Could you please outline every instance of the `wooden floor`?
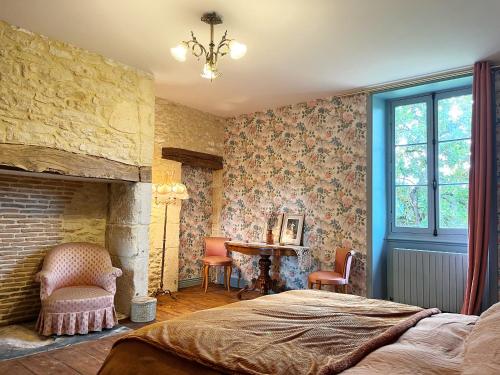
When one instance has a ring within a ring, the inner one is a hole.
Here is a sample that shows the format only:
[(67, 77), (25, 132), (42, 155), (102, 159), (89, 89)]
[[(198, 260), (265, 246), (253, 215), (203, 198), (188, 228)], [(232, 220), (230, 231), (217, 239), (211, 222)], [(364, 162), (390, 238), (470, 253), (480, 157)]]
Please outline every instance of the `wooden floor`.
[[(69, 374), (73, 375), (78, 374), (92, 375), (96, 374), (111, 348), (114, 342), (125, 334), (123, 333), (91, 341), (89, 341), (64, 348), (11, 360), (0, 361), (0, 374), (19, 375), (48, 375), (53, 374), (62, 375)], [(157, 321), (164, 321), (183, 314), (236, 302), (237, 289), (228, 292), (219, 286), (211, 286), (206, 294), (202, 292), (201, 287), (197, 286), (183, 289), (174, 295), (177, 299), (173, 300), (167, 295), (159, 298), (157, 310)], [(135, 329), (145, 325), (128, 321), (121, 323)], [(246, 294), (245, 299), (257, 297), (257, 294)]]

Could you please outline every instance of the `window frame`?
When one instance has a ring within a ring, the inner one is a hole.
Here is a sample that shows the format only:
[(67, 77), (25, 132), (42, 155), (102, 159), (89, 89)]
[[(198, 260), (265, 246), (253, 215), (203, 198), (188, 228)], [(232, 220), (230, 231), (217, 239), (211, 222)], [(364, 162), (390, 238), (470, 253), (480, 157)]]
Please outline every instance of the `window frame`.
[[(438, 117), (437, 104), (439, 100), (445, 99), (456, 96), (460, 96), (472, 94), (472, 88), (460, 88), (462, 89), (450, 90), (443, 92), (439, 92), (435, 94), (435, 103), (436, 109), (434, 112), (434, 126), (434, 138), (436, 142), (435, 147), (435, 151), (437, 156), (439, 154)], [(436, 228), (439, 233), (446, 235), (463, 235), (467, 236), (467, 228), (463, 229), (453, 228), (440, 228), (439, 221), (438, 219), (436, 223)], [(439, 191), (440, 187), (439, 178), (439, 171), (438, 158), (436, 157), (434, 161), (434, 166), (436, 182), (435, 199), (436, 199), (435, 206), (437, 212), (439, 215)], [(466, 139), (472, 139), (470, 137)]]
[[(439, 151), (438, 130), (438, 116), (437, 101), (451, 97), (471, 94), (472, 90), (471, 86), (457, 88), (428, 92), (422, 94), (392, 99), (388, 101), (389, 119), (388, 143), (389, 147), (388, 173), (389, 185), (388, 214), (389, 228), (388, 239), (406, 239), (417, 238), (421, 240), (438, 241), (457, 241), (464, 244), (467, 240), (467, 228), (462, 229), (454, 228), (439, 228), (439, 182), (438, 155)], [(428, 211), (428, 228), (396, 227), (396, 212), (395, 208), (396, 194), (396, 175), (395, 165), (396, 155), (395, 132), (395, 108), (399, 106), (425, 102), (427, 106), (427, 181)], [(435, 180), (436, 188), (432, 188)]]

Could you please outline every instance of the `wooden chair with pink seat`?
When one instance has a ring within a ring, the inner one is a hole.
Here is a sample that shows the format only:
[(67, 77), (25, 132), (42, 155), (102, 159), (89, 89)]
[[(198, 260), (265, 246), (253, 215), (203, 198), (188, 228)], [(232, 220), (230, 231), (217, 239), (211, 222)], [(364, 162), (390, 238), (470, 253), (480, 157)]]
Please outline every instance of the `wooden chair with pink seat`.
[(344, 293), (347, 293), (347, 289), (349, 285), (350, 267), (351, 269), (352, 259), (354, 252), (345, 248), (337, 248), (335, 255), (335, 267), (334, 271), (322, 271), (322, 270), (311, 273), (308, 278), (308, 283), (311, 290), (316, 284), (320, 290), (323, 285), (332, 285), (335, 289), (339, 286), (343, 286)]
[(222, 237), (205, 237), (205, 256), (203, 259), (203, 275), (202, 286), (206, 293), (209, 282), (209, 273), (210, 267), (224, 267), (224, 285), (230, 292), (230, 281), (232, 269), (232, 258), (228, 257), (227, 250), (225, 246), (225, 242), (230, 241), (230, 238)]

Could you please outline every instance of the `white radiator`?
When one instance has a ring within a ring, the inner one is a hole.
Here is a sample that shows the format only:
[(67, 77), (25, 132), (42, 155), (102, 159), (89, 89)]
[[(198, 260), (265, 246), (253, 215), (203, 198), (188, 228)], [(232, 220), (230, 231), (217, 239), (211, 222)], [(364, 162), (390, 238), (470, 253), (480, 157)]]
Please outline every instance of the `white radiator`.
[(389, 298), (396, 302), (420, 306), (425, 308), (436, 307), (442, 311), (458, 313), (462, 305), (467, 275), (467, 254), (395, 248), (391, 253), (388, 266), (389, 284)]

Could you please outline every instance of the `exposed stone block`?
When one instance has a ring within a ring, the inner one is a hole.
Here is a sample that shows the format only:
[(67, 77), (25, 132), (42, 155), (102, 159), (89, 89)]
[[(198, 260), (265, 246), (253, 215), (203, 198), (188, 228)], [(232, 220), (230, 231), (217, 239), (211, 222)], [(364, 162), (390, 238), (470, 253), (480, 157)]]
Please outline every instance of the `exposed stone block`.
[(110, 254), (118, 256), (127, 257), (147, 256), (149, 249), (149, 229), (148, 225), (128, 225), (110, 224), (108, 223), (106, 230), (106, 246)]
[(115, 296), (115, 306), (118, 311), (126, 315), (130, 315), (130, 307), (132, 298), (138, 296), (146, 296), (148, 292), (148, 275), (147, 271), (148, 267), (148, 257), (131, 257), (111, 256), (113, 265), (121, 269), (123, 273), (122, 276), (117, 279), (117, 292)]
[(125, 224), (132, 225), (136, 224), (147, 225), (151, 222), (151, 183), (114, 183), (110, 185), (110, 205), (108, 223), (113, 224)]
[(0, 20), (0, 75), (2, 79), (0, 90), (3, 106), (0, 112), (0, 142), (5, 142), (48, 147), (76, 153), (97, 156), (137, 166), (151, 166), (154, 122), (154, 96), (153, 77), (149, 74), (113, 61), (63, 42), (58, 41), (15, 27)]

